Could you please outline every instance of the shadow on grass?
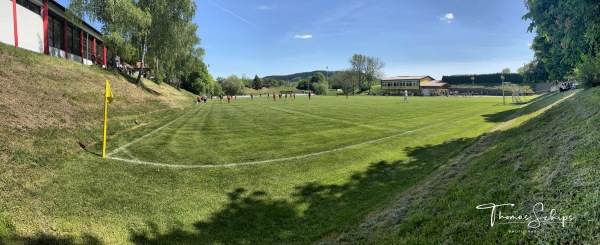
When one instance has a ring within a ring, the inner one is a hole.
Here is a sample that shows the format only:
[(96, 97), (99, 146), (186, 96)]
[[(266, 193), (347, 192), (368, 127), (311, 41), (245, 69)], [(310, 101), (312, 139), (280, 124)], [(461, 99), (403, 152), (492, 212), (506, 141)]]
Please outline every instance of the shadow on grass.
[[(137, 78), (124, 73), (116, 72), (114, 73), (119, 75), (132, 84), (137, 84)], [(140, 87), (140, 88), (149, 93), (157, 96), (162, 94), (146, 86), (142, 83)]]
[(508, 121), (512, 119), (516, 116), (520, 116), (529, 114), (533, 113), (550, 105), (567, 96), (572, 93), (571, 90), (570, 92), (556, 93), (547, 93), (527, 102), (527, 104), (523, 107), (513, 109), (493, 114), (487, 114), (483, 115), (483, 116), (487, 122), (504, 122)]
[(381, 208), (400, 192), (424, 179), (434, 170), (446, 162), (452, 154), (463, 149), (476, 140), (472, 138), (465, 138), (434, 145), (404, 149), (412, 160), (389, 162), (383, 161), (371, 163), (365, 171), (351, 173), (344, 184), (325, 184), (317, 182), (311, 182), (295, 187), (290, 199), (281, 200), (272, 197), (264, 191), (250, 191), (246, 188), (240, 187), (228, 193), (229, 202), (220, 210), (216, 212), (206, 221), (199, 221), (186, 228), (182, 224), (166, 232), (153, 222), (148, 222), (144, 231), (130, 230), (131, 242), (139, 244), (307, 244), (333, 233), (358, 225), (363, 217)]
[(84, 245), (90, 245), (103, 244), (98, 238), (88, 234), (84, 234), (80, 239), (76, 239), (71, 237), (65, 237), (55, 236), (47, 234), (39, 234), (32, 237), (20, 237), (20, 236), (8, 238), (0, 238), (0, 244), (19, 244), (52, 245), (56, 244), (65, 245), (73, 245), (77, 244)]

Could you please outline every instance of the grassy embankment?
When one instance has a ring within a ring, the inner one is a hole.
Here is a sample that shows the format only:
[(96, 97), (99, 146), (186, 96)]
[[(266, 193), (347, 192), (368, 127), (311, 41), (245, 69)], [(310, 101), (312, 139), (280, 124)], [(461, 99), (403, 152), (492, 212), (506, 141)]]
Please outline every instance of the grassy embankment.
[[(50, 182), (66, 170), (67, 163), (79, 164), (82, 168), (86, 168), (86, 162), (79, 159), (82, 154), (89, 154), (81, 147), (88, 147), (100, 144), (102, 136), (104, 81), (109, 80), (116, 99), (109, 107), (110, 115), (109, 137), (114, 137), (148, 125), (161, 124), (160, 120), (174, 113), (178, 113), (191, 102), (192, 96), (187, 93), (178, 91), (166, 85), (158, 85), (144, 80), (145, 88), (138, 88), (128, 79), (118, 74), (95, 67), (87, 67), (75, 62), (51, 57), (8, 46), (0, 43), (0, 58), (2, 62), (0, 72), (0, 155), (0, 244), (4, 241), (39, 241), (52, 238), (51, 233), (62, 233), (55, 224), (50, 223), (51, 217), (61, 214), (49, 212), (47, 208), (63, 193), (53, 193), (49, 197), (45, 191)], [(70, 209), (79, 204), (69, 203), (64, 208)], [(68, 237), (58, 241), (70, 241)]]
[[(600, 123), (600, 111), (597, 106), (600, 102), (600, 90), (592, 89), (574, 94), (570, 92), (551, 95), (514, 112), (521, 115), (513, 119), (500, 114), (488, 119), (505, 123), (495, 131), (486, 135), (482, 139), (453, 158), (422, 182), (399, 194), (386, 208), (371, 215), (360, 227), (326, 239), (334, 243), (357, 242), (368, 244), (558, 244), (597, 244), (600, 240), (600, 190), (598, 165), (600, 134), (598, 130)], [(491, 223), (492, 209), (476, 209), (480, 204), (515, 204), (496, 208), (494, 227)]]

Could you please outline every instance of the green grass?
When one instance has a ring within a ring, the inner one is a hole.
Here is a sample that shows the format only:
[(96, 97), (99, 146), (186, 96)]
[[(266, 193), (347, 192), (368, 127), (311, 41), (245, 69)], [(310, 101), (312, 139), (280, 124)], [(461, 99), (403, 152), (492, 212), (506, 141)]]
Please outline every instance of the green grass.
[[(598, 192), (595, 145), (597, 140), (599, 90), (553, 94), (532, 99), (526, 106), (501, 105), (502, 98), (410, 97), (408, 103), (402, 103), (403, 97), (357, 96), (350, 97), (316, 96), (310, 102), (306, 96), (275, 102), (265, 97), (239, 98), (230, 104), (216, 100), (207, 104), (193, 105), (189, 94), (150, 82), (144, 90), (113, 73), (0, 45), (0, 58), (8, 61), (0, 69), (0, 81), (13, 84), (0, 89), (0, 112), (6, 119), (0, 127), (0, 244), (17, 244), (306, 244), (318, 242), (354, 243), (455, 244), (531, 243), (548, 240), (552, 243), (598, 243)], [(577, 214), (576, 226), (565, 229), (557, 227), (532, 235), (514, 233), (509, 226), (489, 228), (489, 213), (474, 208), (478, 204), (515, 202), (522, 212), (538, 200), (564, 214)], [(138, 139), (115, 156), (137, 161), (177, 165), (181, 168), (152, 166), (100, 157), (102, 88), (105, 79), (110, 79), (116, 98), (110, 106), (109, 135), (109, 153)], [(39, 95), (44, 101), (56, 98), (52, 103), (37, 103)], [(209, 166), (191, 169), (182, 167)]]
[[(31, 198), (37, 205), (16, 207), (9, 210), (21, 217), (17, 230), (40, 231), (60, 238), (74, 236), (74, 241), (93, 238), (106, 243), (130, 242), (143, 244), (190, 243), (197, 241), (226, 244), (257, 244), (272, 243), (305, 244), (358, 224), (362, 217), (383, 207), (395, 195), (418, 182), (445, 163), (447, 159), (471, 144), (482, 134), (496, 127), (500, 122), (488, 121), (484, 115), (504, 112), (515, 106), (500, 106), (501, 98), (411, 98), (409, 103), (402, 103), (402, 98), (388, 97), (352, 97), (348, 100), (334, 97), (317, 97), (310, 101), (305, 96), (292, 100), (275, 102), (265, 98), (252, 100), (239, 98), (230, 104), (216, 101), (191, 107), (168, 115), (148, 115), (148, 124), (109, 138), (109, 152), (150, 132), (175, 119), (179, 120), (131, 145), (116, 156), (144, 161), (183, 165), (222, 165), (292, 157), (292, 159), (262, 164), (201, 169), (182, 169), (141, 165), (101, 158), (91, 153), (99, 153), (99, 144), (88, 147), (88, 151), (64, 160), (63, 164), (41, 189), (31, 190)], [(308, 154), (326, 152), (320, 155), (301, 157)]]
[[(583, 91), (573, 96), (572, 92), (549, 95), (531, 103), (518, 112), (521, 116), (512, 120), (510, 126), (485, 136), (478, 144), (468, 148), (464, 153), (452, 159), (434, 175), (420, 185), (429, 188), (413, 188), (397, 198), (395, 206), (385, 212), (396, 214), (396, 219), (379, 219), (387, 225), (375, 232), (350, 232), (340, 237), (368, 244), (392, 243), (398, 244), (597, 244), (600, 240), (598, 234), (600, 215), (598, 211), (600, 207), (597, 160), (597, 143), (600, 136), (597, 130), (592, 129), (600, 120), (596, 105), (600, 102), (600, 90)], [(528, 215), (533, 216), (526, 223), (508, 224), (496, 215), (496, 224), (492, 228), (490, 221), (491, 210), (476, 210), (476, 206), (487, 203), (504, 204), (515, 204), (515, 207), (498, 207), (502, 215)], [(537, 217), (550, 217), (552, 208), (556, 211), (555, 217), (571, 216), (575, 217), (564, 225), (556, 222), (543, 222), (539, 228), (527, 228), (527, 223), (535, 220), (533, 210), (535, 203), (544, 203), (544, 211), (537, 209)], [(391, 224), (392, 220), (397, 226), (393, 230)], [(413, 194), (410, 199), (404, 195)]]

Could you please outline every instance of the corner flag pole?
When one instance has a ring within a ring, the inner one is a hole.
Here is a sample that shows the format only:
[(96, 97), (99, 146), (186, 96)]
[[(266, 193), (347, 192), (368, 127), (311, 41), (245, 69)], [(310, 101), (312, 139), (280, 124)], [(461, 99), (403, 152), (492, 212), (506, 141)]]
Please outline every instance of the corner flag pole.
[(104, 111), (103, 130), (103, 142), (102, 153), (102, 157), (105, 158), (106, 154), (106, 146), (107, 122), (108, 108), (108, 104), (111, 103), (114, 98), (112, 94), (108, 80), (106, 80), (105, 87)]

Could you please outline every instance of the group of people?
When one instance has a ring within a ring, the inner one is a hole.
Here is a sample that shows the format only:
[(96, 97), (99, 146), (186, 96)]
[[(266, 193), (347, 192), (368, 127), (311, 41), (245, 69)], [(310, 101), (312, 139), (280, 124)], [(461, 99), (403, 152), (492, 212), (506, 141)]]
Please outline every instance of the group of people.
[(207, 103), (207, 98), (206, 94), (201, 95), (203, 96), (197, 96), (196, 104), (200, 103), (202, 102)]

